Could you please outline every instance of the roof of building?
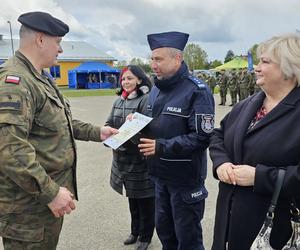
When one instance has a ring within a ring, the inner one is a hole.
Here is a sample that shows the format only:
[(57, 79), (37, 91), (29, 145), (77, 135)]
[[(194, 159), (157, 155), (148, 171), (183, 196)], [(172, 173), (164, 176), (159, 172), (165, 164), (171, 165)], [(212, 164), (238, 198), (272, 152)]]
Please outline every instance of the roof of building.
[[(63, 53), (59, 55), (58, 60), (61, 61), (116, 61), (116, 59), (107, 54), (103, 52), (86, 42), (82, 41), (62, 41), (61, 44), (63, 49)], [(9, 59), (12, 55), (12, 47), (10, 39), (2, 39), (0, 42), (0, 59)], [(14, 50), (17, 50), (19, 46), (19, 39), (13, 39)]]

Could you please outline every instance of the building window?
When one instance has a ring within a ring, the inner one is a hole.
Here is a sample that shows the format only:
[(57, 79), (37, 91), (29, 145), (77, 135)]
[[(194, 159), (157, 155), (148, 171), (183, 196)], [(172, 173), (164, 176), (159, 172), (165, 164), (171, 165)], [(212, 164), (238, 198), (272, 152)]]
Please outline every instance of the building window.
[(58, 65), (56, 66), (54, 66), (50, 67), (50, 73), (52, 76), (52, 77), (56, 79), (61, 77), (60, 72), (60, 66)]

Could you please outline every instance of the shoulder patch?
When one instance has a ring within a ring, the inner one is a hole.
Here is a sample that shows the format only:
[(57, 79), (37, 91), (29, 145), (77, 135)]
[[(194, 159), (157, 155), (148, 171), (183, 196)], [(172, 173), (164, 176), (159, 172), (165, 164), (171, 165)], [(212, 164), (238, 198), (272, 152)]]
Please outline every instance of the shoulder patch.
[(21, 78), (19, 76), (7, 75), (5, 79), (5, 83), (12, 83), (18, 85), (19, 85)]
[(201, 80), (196, 77), (195, 77), (191, 75), (189, 75), (188, 78), (189, 79), (201, 89), (206, 89), (206, 84)]
[(19, 95), (13, 94), (0, 94), (0, 111), (20, 111), (22, 106), (22, 99)]

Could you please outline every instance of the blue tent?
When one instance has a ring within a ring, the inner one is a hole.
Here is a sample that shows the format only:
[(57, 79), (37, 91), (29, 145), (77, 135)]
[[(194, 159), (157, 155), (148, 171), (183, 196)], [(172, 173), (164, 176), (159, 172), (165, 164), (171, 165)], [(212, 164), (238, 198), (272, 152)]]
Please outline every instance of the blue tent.
[(121, 70), (108, 66), (107, 64), (96, 62), (85, 62), (75, 68), (68, 71), (68, 76), (69, 88), (90, 88), (94, 89), (97, 88), (113, 88), (117, 87), (118, 79)]

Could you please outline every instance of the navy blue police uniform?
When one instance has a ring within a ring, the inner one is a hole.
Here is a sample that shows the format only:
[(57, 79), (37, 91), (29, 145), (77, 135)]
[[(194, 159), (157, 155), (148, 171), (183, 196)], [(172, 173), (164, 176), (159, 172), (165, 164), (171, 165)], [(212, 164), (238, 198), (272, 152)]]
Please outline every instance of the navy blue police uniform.
[[(214, 125), (214, 99), (207, 85), (200, 80), (190, 75), (186, 64), (182, 62), (181, 66), (175, 75), (168, 79), (162, 80), (155, 79), (155, 86), (151, 89), (148, 108), (148, 115), (154, 118), (149, 125), (149, 135), (156, 140), (155, 156), (148, 158), (149, 172), (155, 183), (156, 206), (155, 211), (156, 229), (164, 249), (193, 250), (204, 249), (202, 235), (201, 221), (203, 217), (205, 200), (207, 193), (204, 184), (207, 171), (207, 163), (206, 150), (209, 144), (209, 139)], [(183, 50), (187, 40), (186, 36), (181, 39), (183, 33), (170, 32), (166, 33), (148, 35), (148, 41), (152, 50), (159, 47), (173, 47)], [(172, 36), (174, 39), (166, 39)]]

